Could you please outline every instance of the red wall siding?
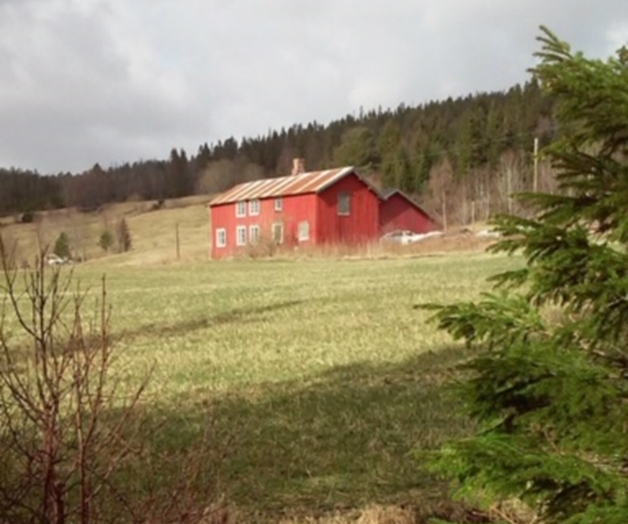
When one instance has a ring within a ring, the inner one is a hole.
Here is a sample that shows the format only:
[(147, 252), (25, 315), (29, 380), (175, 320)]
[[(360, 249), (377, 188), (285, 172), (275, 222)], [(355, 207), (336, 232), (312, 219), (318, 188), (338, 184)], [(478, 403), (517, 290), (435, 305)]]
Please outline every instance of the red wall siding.
[[(332, 243), (357, 244), (374, 240), (379, 237), (378, 224), (378, 204), (379, 200), (376, 194), (367, 187), (365, 183), (354, 174), (350, 174), (318, 195), (318, 222), (317, 239), (319, 244)], [(338, 193), (350, 193), (350, 214), (346, 216), (338, 215), (337, 206)]]
[[(354, 174), (349, 174), (321, 193), (297, 195), (283, 197), (282, 211), (278, 212), (274, 210), (274, 198), (263, 199), (260, 203), (260, 212), (258, 216), (250, 216), (247, 203), (247, 217), (236, 217), (236, 203), (218, 205), (211, 208), (211, 232), (212, 258), (223, 258), (247, 251), (248, 247), (236, 246), (236, 227), (247, 226), (247, 239), (250, 225), (260, 225), (261, 241), (269, 241), (272, 237), (272, 224), (282, 222), (284, 229), (284, 246), (306, 246), (329, 243), (357, 244), (377, 239), (379, 235), (378, 217), (379, 209), (379, 198), (367, 185)], [(346, 216), (339, 216), (337, 210), (338, 193), (350, 193), (350, 214)], [(308, 241), (298, 241), (298, 231), (300, 222), (309, 222), (310, 236)], [(216, 247), (216, 231), (223, 228), (227, 231), (227, 245), (222, 248)]]
[[(316, 233), (317, 208), (316, 205), (317, 195), (313, 194), (303, 194), (283, 197), (283, 212), (274, 214), (277, 222), (281, 221), (284, 225), (284, 245), (288, 246), (305, 245), (312, 245), (317, 242)], [(298, 242), (298, 228), (300, 222), (309, 222), (310, 230), (310, 240)]]
[(416, 233), (424, 233), (437, 230), (438, 226), (428, 215), (416, 207), (400, 194), (395, 194), (390, 196), (387, 200), (380, 202), (379, 219), (381, 232), (384, 233), (399, 229), (406, 230), (410, 230)]
[[(211, 250), (212, 258), (221, 258), (230, 255), (235, 245), (235, 207), (231, 203), (210, 208), (211, 232)], [(221, 228), (225, 228), (227, 232), (227, 246), (224, 248), (218, 248), (216, 244), (216, 231)]]
[[(282, 211), (274, 211), (275, 198), (264, 199), (260, 201), (260, 213), (256, 216), (250, 216), (247, 202), (247, 215), (243, 217), (236, 217), (236, 203), (215, 206), (211, 208), (211, 225), (212, 235), (211, 242), (212, 248), (211, 253), (213, 258), (222, 258), (235, 255), (242, 252), (246, 252), (247, 246), (236, 246), (236, 227), (241, 226), (247, 226), (247, 242), (250, 225), (260, 225), (261, 241), (269, 241), (272, 237), (272, 227), (274, 223), (282, 222), (284, 229), (284, 245), (291, 246), (298, 244), (304, 245), (316, 243), (316, 195), (311, 194), (282, 197)], [(299, 242), (297, 236), (298, 224), (303, 221), (308, 221), (310, 225), (310, 241)], [(227, 245), (223, 248), (216, 247), (216, 231), (222, 228), (227, 231)]]

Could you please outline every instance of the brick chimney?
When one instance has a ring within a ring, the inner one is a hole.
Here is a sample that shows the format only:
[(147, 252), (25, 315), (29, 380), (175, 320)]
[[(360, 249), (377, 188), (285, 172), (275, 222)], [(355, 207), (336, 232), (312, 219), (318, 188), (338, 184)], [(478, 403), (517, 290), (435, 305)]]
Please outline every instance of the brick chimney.
[(303, 158), (293, 158), (293, 165), (291, 174), (293, 176), (301, 174), (305, 172), (305, 159)]

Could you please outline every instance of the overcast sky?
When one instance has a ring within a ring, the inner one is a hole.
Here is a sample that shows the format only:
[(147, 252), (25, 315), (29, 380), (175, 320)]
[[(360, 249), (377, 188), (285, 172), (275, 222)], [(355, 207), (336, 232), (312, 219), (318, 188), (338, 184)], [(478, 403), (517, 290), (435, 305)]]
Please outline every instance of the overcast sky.
[(0, 0), (0, 166), (36, 169), (43, 173), (65, 171), (80, 172), (99, 162), (103, 167), (150, 158), (166, 158), (173, 146), (194, 154), (200, 144), (230, 137), (255, 136), (295, 123), (326, 122), (363, 109), (409, 105), (479, 91), (502, 90), (529, 78), (525, 70), (533, 64), (539, 24), (547, 25), (575, 48), (603, 58), (628, 41), (628, 0), (232, 0)]

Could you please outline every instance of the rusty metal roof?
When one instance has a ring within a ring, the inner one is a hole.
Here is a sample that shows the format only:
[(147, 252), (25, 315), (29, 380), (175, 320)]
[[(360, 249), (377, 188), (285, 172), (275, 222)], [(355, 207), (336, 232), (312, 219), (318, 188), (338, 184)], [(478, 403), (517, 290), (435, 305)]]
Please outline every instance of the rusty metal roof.
[(214, 198), (208, 205), (213, 206), (247, 200), (269, 198), (320, 192), (347, 175), (355, 172), (353, 166), (307, 173), (277, 178), (265, 179), (239, 184)]

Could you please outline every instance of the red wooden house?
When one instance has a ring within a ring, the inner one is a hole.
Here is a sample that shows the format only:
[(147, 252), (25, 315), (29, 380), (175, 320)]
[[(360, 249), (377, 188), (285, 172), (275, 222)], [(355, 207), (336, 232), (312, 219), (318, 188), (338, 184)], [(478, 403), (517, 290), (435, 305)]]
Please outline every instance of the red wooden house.
[(395, 189), (380, 190), (379, 219), (380, 232), (383, 234), (396, 230), (407, 230), (417, 233), (425, 233), (439, 229), (438, 225), (420, 206), (404, 193)]
[(212, 238), (212, 258), (221, 258), (245, 251), (251, 246), (263, 241), (268, 241), (289, 246), (309, 246), (340, 243), (354, 245), (374, 240), (379, 237), (379, 196), (373, 187), (368, 183), (351, 167), (306, 173), (301, 173), (302, 164), (296, 163), (296, 174), (286, 177), (266, 179), (240, 184), (215, 198), (210, 203)]

